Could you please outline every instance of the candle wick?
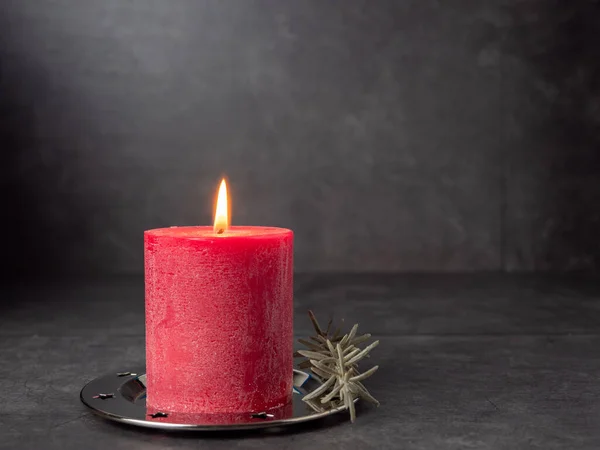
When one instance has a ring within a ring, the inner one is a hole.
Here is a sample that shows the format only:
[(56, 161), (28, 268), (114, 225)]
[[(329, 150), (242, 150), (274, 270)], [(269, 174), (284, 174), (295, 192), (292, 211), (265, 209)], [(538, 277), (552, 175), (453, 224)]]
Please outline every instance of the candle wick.
[(218, 234), (223, 234), (225, 230), (222, 228), (218, 230), (217, 233)]

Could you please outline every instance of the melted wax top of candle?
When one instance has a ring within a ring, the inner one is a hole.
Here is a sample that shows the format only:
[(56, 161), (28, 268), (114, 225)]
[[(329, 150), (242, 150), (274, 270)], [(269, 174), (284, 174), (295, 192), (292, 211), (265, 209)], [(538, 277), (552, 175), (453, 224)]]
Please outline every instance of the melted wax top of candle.
[(225, 239), (229, 237), (245, 237), (258, 238), (289, 234), (292, 230), (275, 227), (245, 226), (234, 226), (230, 227), (224, 232), (219, 234), (215, 232), (212, 226), (173, 226), (173, 227), (148, 230), (144, 233), (158, 237), (169, 237), (189, 239), (199, 239), (208, 238)]

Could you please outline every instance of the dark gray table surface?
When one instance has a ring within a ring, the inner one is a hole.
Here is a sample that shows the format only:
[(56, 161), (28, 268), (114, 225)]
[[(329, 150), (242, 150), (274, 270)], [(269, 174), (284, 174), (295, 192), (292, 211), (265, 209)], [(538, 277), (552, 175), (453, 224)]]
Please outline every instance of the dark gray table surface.
[(170, 449), (191, 448), (224, 449), (386, 449), (600, 449), (600, 282), (582, 278), (499, 275), (355, 275), (298, 275), (296, 281), (296, 335), (308, 335), (311, 326), (304, 313), (311, 308), (324, 319), (332, 314), (375, 334), (382, 342), (373, 352), (372, 361), (382, 367), (368, 382), (371, 392), (383, 402), (380, 408), (361, 407), (358, 420), (353, 426), (342, 417), (271, 433), (167, 434), (113, 424), (94, 416), (79, 402), (80, 387), (98, 375), (144, 365), (143, 279), (125, 278), (85, 282), (80, 280), (4, 288), (0, 317), (0, 449)]

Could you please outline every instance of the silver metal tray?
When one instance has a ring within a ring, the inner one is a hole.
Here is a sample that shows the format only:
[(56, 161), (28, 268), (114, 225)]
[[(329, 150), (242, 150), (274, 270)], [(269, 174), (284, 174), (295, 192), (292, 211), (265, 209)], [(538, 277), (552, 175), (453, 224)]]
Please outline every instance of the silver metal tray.
[(285, 426), (319, 419), (346, 410), (344, 406), (333, 409), (313, 410), (302, 398), (320, 386), (321, 382), (308, 373), (294, 369), (294, 391), (292, 403), (285, 407), (274, 410), (240, 414), (185, 414), (146, 410), (146, 400), (145, 374), (143, 370), (129, 372), (113, 373), (94, 379), (83, 388), (80, 395), (82, 402), (100, 416), (118, 422), (143, 427), (166, 430), (205, 431), (254, 429)]

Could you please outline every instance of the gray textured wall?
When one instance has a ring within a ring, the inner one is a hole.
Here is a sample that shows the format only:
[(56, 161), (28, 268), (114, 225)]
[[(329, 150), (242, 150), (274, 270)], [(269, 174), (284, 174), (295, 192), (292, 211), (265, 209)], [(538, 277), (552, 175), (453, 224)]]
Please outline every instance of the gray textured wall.
[(600, 156), (600, 79), (599, 4), (591, 1), (505, 0), (447, 2), (426, 0), (320, 1), (4, 0), (0, 6), (0, 142), (6, 159), (2, 167), (5, 246), (3, 264), (17, 271), (142, 272), (142, 230), (174, 224), (210, 224), (213, 191), (224, 172), (232, 179), (235, 224), (269, 224), (295, 229), (297, 270), (405, 270), (416, 271), (596, 269), (600, 264)]

